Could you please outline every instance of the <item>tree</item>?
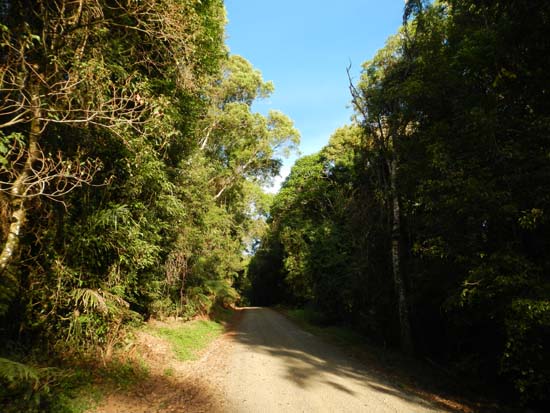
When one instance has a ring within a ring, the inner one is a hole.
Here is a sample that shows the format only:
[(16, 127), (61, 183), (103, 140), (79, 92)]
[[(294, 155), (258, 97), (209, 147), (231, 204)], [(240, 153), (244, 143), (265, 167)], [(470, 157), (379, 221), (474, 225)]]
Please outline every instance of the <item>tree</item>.
[(198, 18), (196, 6), (175, 0), (157, 1), (144, 4), (133, 2), (112, 4), (98, 0), (75, 2), (62, 0), (54, 2), (33, 4), (29, 10), (26, 2), (14, 1), (7, 3), (8, 10), (4, 11), (5, 20), (0, 27), (3, 57), (0, 72), (2, 103), (0, 110), (0, 127), (2, 131), (2, 154), (1, 189), (11, 209), (11, 223), (0, 258), (0, 270), (4, 271), (13, 258), (27, 211), (28, 198), (44, 196), (60, 200), (75, 187), (91, 183), (100, 165), (99, 161), (86, 161), (63, 159), (62, 146), (46, 149), (58, 153), (55, 157), (45, 153), (45, 135), (51, 125), (65, 125), (69, 127), (105, 127), (117, 134), (129, 129), (144, 131), (150, 124), (158, 122), (159, 114), (170, 101), (155, 96), (151, 81), (153, 77), (169, 78), (186, 90), (196, 87), (197, 68), (193, 60), (197, 54), (191, 46), (192, 42), (207, 45), (205, 38), (213, 33), (197, 33), (193, 12)]
[(389, 211), (389, 230), (391, 234), (391, 265), (397, 301), (397, 305), (400, 323), (401, 347), (406, 353), (413, 353), (413, 347), (409, 312), (410, 304), (407, 292), (407, 284), (402, 265), (402, 240), (401, 200), (399, 178), (400, 159), (399, 150), (400, 141), (410, 134), (414, 119), (403, 108), (403, 93), (401, 89), (408, 73), (408, 63), (403, 56), (403, 40), (398, 36), (394, 36), (387, 44), (385, 48), (379, 51), (373, 60), (365, 64), (362, 79), (358, 88), (349, 83), (355, 109), (362, 118), (361, 124), (365, 129), (366, 136), (372, 140), (375, 158), (373, 160), (379, 167), (380, 184), (385, 197), (386, 206)]
[(271, 302), (282, 300), (288, 303), (313, 305), (325, 321), (348, 321), (354, 317), (354, 309), (359, 312), (357, 296), (364, 291), (364, 276), (356, 267), (356, 256), (364, 234), (353, 230), (359, 228), (351, 219), (357, 212), (354, 203), (357, 155), (360, 145), (360, 128), (349, 126), (336, 131), (325, 148), (317, 154), (304, 157), (298, 160), (274, 201), (270, 211), (269, 228), (251, 265), (249, 273), (252, 279), (253, 295), (260, 302)]
[[(357, 124), (362, 130), (360, 145), (345, 146), (339, 158), (352, 167), (339, 167), (333, 156), (339, 141), (335, 139), (319, 153), (299, 160), (272, 206), (269, 232), (252, 267), (255, 285), (262, 287), (261, 272), (273, 267), (263, 286), (296, 299), (295, 303), (313, 302), (322, 313), (338, 314), (334, 322), (351, 322), (361, 330), (392, 340), (395, 325), (404, 350), (414, 349), (449, 366), (460, 374), (495, 383), (495, 389), (510, 396), (515, 388), (517, 398), (527, 403), (544, 405), (549, 365), (546, 348), (549, 341), (548, 220), (548, 117), (547, 76), (550, 72), (545, 31), (549, 16), (547, 2), (516, 2), (455, 0), (434, 2), (410, 1), (405, 5), (404, 26), (364, 68), (362, 80), (351, 89)], [(362, 238), (356, 235), (357, 228), (363, 229)]]
[(229, 189), (236, 186), (246, 178), (263, 184), (277, 174), (281, 164), (279, 158), (288, 155), (291, 150), (295, 150), (299, 140), (299, 132), (295, 129), (291, 120), (279, 111), (272, 111), (265, 116), (261, 114), (252, 112), (252, 103), (257, 99), (266, 98), (273, 92), (273, 85), (269, 82), (264, 82), (260, 73), (250, 63), (240, 56), (231, 56), (222, 70), (221, 78), (214, 81), (211, 87), (209, 110), (204, 120), (203, 134), (200, 138), (200, 148), (208, 158), (212, 160), (217, 171), (210, 181), (216, 189), (215, 198), (219, 199)]

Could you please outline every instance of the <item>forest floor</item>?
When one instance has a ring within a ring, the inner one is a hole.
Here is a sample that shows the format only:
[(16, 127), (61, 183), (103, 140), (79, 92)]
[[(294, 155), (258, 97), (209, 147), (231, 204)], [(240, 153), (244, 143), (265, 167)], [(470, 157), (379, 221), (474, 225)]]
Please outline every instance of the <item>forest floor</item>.
[[(262, 308), (246, 308), (236, 311), (232, 321), (227, 324), (225, 332), (198, 354), (197, 360), (181, 361), (166, 338), (162, 338), (147, 329), (137, 332), (136, 343), (129, 355), (146, 366), (148, 373), (143, 379), (126, 389), (110, 389), (93, 413), (258, 412), (331, 412), (346, 411), (385, 412), (453, 412), (470, 413), (494, 410), (486, 405), (482, 409), (424, 385), (425, 380), (416, 380), (411, 374), (434, 375), (430, 368), (412, 373), (409, 367), (398, 373), (394, 365), (386, 368), (384, 360), (374, 355), (367, 356), (348, 353), (345, 347), (332, 344), (301, 328), (276, 311)], [(181, 328), (181, 323), (159, 323), (154, 328), (175, 329)]]
[[(224, 411), (224, 400), (220, 396), (220, 374), (226, 371), (225, 366), (228, 355), (231, 325), (225, 323), (226, 332), (215, 339), (190, 360), (182, 360), (173, 344), (168, 338), (158, 334), (159, 330), (176, 332), (185, 327), (187, 323), (180, 321), (155, 321), (136, 333), (134, 346), (127, 355), (127, 359), (142, 366), (147, 372), (132, 385), (111, 389), (104, 394), (100, 404), (88, 413), (147, 413), (220, 412)], [(233, 322), (237, 321), (235, 316)]]

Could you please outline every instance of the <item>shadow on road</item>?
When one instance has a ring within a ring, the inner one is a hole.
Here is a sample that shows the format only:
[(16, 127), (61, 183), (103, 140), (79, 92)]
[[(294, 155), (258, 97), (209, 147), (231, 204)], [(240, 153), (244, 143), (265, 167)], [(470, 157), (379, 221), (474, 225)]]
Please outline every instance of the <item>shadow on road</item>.
[(277, 358), (284, 366), (283, 371), (273, 373), (284, 375), (285, 379), (304, 389), (321, 385), (325, 385), (350, 396), (357, 396), (362, 393), (371, 392), (383, 403), (390, 398), (396, 398), (406, 401), (424, 411), (464, 411), (439, 408), (432, 403), (407, 390), (404, 386), (390, 379), (382, 373), (369, 368), (361, 363), (346, 356), (335, 347), (323, 342), (317, 337), (300, 329), (280, 314), (270, 309), (250, 307), (242, 310), (244, 312), (241, 321), (232, 333), (234, 339), (250, 348), (251, 352), (267, 354)]

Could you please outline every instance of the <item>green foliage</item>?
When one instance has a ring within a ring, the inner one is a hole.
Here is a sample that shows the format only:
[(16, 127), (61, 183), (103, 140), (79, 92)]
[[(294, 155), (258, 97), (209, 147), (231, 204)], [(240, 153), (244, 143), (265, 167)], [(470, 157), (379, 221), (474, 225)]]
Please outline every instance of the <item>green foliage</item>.
[[(347, 131), (337, 131), (323, 151), (299, 160), (272, 205), (268, 230), (248, 270), (256, 302), (310, 303), (326, 322), (352, 323), (378, 341), (395, 344), (400, 332), (393, 282), (391, 247), (395, 241), (402, 247), (399, 258), (417, 352), (454, 368), (460, 374), (496, 384), (494, 391), (529, 405), (546, 406), (550, 361), (548, 356), (549, 236), (548, 212), (550, 175), (548, 142), (550, 110), (546, 88), (550, 71), (548, 31), (549, 2), (478, 2), (467, 0), (453, 0), (436, 2), (406, 1), (404, 27), (365, 65), (360, 83), (352, 88), (353, 105), (357, 112), (356, 125)], [(399, 207), (399, 228), (391, 226), (395, 219), (395, 199)]]
[[(17, 248), (9, 248), (9, 264), (0, 284), (0, 330), (5, 347), (2, 356), (25, 356), (40, 366), (58, 358), (76, 360), (84, 356), (99, 356), (106, 363), (126, 344), (128, 327), (150, 317), (190, 317), (208, 313), (217, 306), (229, 307), (241, 298), (235, 284), (243, 278), (246, 252), (264, 231), (267, 200), (260, 188), (277, 174), (283, 157), (297, 145), (299, 136), (290, 119), (277, 111), (266, 116), (252, 111), (254, 100), (268, 97), (275, 90), (244, 57), (229, 56), (224, 42), (225, 11), (222, 0), (156, 0), (148, 2), (83, 3), (81, 9), (64, 0), (54, 4), (28, 4), (22, 1), (8, 2), (10, 21), (0, 27), (0, 45), (2, 60), (0, 123), (0, 230), (3, 242), (7, 239), (14, 209), (25, 213)], [(51, 400), (64, 392), (35, 391), (30, 375), (20, 393), (41, 398), (32, 408), (12, 407), (17, 411), (65, 411)], [(72, 169), (58, 170), (86, 159), (98, 161), (87, 187), (71, 186)], [(38, 188), (31, 196), (20, 200), (9, 189), (15, 186)], [(50, 186), (16, 178), (35, 174)], [(38, 189), (52, 187), (61, 190), (57, 198)], [(49, 157), (60, 163), (33, 170)], [(64, 387), (62, 378), (53, 376), (49, 384)], [(34, 155), (28, 151), (31, 140), (40, 148)], [(19, 390), (10, 387), (1, 395), (8, 398)], [(26, 158), (37, 157), (27, 168)], [(123, 371), (117, 381), (125, 381)]]
[(86, 411), (96, 403), (99, 397), (98, 390), (92, 386), (92, 378), (90, 372), (80, 368), (67, 370), (59, 368), (51, 368), (37, 367), (13, 361), (8, 359), (0, 358), (0, 382), (2, 386), (0, 390), (0, 406), (3, 412), (10, 413), (27, 412), (31, 413), (36, 412), (54, 411), (61, 413), (80, 413)]
[(29, 383), (32, 388), (38, 387), (40, 373), (37, 369), (27, 365), (4, 358), (0, 358), (0, 376), (2, 380), (8, 383), (9, 386), (23, 382)]
[[(361, 312), (369, 314), (361, 309), (368, 297), (377, 294), (375, 286), (378, 280), (371, 285), (373, 276), (364, 274), (361, 261), (369, 248), (364, 237), (365, 229), (360, 219), (363, 214), (363, 198), (356, 199), (359, 183), (351, 181), (357, 178), (357, 166), (359, 151), (362, 145), (360, 128), (350, 126), (339, 130), (332, 136), (329, 145), (318, 154), (299, 159), (274, 201), (271, 210), (270, 230), (250, 264), (249, 271), (253, 289), (253, 302), (263, 303), (284, 302), (292, 304), (312, 303), (325, 322), (362, 319)], [(377, 306), (373, 301), (368, 305)]]
[(546, 392), (550, 370), (550, 364), (547, 357), (550, 334), (550, 301), (543, 299), (529, 299), (523, 298), (514, 300), (510, 305), (505, 318), (506, 338), (505, 346), (501, 360), (501, 373), (508, 377), (513, 383), (523, 402), (527, 402), (531, 399), (536, 398), (542, 400), (546, 397)]

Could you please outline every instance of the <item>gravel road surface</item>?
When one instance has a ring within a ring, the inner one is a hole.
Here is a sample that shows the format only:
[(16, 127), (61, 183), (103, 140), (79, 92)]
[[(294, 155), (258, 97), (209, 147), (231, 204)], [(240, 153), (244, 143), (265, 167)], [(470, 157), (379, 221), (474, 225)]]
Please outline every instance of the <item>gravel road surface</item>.
[(346, 356), (340, 351), (309, 333), (302, 330), (273, 310), (262, 308), (246, 308), (233, 336), (234, 340), (228, 362), (228, 373), (224, 381), (225, 404), (224, 409), (228, 412), (252, 412), (256, 413), (279, 412), (352, 412), (405, 413), (444, 412), (440, 408), (402, 390), (364, 365)]

